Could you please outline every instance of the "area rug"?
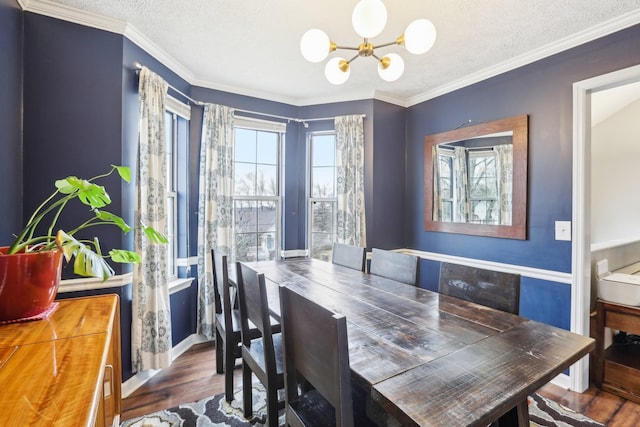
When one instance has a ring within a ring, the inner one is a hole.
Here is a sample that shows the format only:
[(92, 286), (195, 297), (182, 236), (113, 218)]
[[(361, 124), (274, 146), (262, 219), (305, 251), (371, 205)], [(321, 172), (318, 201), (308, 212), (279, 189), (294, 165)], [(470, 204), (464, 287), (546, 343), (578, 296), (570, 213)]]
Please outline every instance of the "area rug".
[[(241, 390), (235, 392), (234, 399), (231, 403), (227, 403), (222, 394), (206, 398), (194, 403), (185, 404), (122, 422), (121, 427), (235, 427), (263, 427), (266, 419), (266, 404), (264, 390), (260, 384), (254, 384), (253, 396), (254, 416), (250, 421), (244, 418), (242, 410), (242, 395)], [(529, 399), (530, 427), (604, 427), (604, 425), (560, 405), (537, 394), (533, 394)], [(280, 425), (284, 425), (284, 420), (281, 414)]]
[(529, 405), (530, 425), (533, 427), (570, 427), (574, 426), (587, 427), (604, 427), (604, 425), (559, 404), (543, 397), (538, 394), (534, 394), (529, 397)]

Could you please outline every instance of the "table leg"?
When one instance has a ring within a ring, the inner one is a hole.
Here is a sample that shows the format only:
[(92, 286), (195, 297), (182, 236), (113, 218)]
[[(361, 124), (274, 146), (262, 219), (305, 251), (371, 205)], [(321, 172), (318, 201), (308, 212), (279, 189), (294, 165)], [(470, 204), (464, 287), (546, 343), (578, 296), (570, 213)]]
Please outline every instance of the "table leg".
[(492, 423), (492, 427), (529, 427), (529, 421), (528, 400), (526, 399), (500, 417), (496, 423)]

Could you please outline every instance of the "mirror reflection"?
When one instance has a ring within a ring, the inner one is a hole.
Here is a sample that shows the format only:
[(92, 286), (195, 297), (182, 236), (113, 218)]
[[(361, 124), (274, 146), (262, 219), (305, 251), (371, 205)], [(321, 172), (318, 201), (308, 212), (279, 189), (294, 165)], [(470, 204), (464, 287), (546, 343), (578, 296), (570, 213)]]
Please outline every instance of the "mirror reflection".
[(528, 115), (520, 115), (426, 136), (424, 148), (424, 230), (516, 239), (526, 239), (527, 166), (528, 136)]
[(501, 225), (511, 225), (512, 221), (513, 145), (513, 130), (439, 144), (433, 146), (434, 172), (434, 197), (433, 220), (438, 221)]

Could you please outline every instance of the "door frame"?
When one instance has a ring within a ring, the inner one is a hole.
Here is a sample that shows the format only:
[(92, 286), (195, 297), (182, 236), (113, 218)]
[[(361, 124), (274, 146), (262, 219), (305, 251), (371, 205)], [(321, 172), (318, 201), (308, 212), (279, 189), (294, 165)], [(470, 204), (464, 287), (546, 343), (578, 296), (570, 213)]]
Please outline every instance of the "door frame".
[[(597, 92), (640, 80), (640, 65), (630, 67), (577, 82), (573, 84), (573, 174), (572, 197), (572, 259), (571, 308), (571, 331), (588, 336), (590, 335), (591, 257), (591, 214), (590, 210), (591, 198), (591, 94)], [(589, 387), (589, 366), (588, 357), (585, 357), (570, 367), (570, 389), (582, 392)]]

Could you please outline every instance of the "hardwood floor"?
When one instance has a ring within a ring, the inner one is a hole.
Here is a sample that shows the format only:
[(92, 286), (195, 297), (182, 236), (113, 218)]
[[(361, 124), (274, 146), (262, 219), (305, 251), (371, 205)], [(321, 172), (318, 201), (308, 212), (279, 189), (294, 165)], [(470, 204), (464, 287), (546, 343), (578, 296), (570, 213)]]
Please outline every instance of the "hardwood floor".
[[(224, 391), (224, 376), (215, 373), (215, 351), (212, 343), (205, 343), (194, 346), (178, 358), (171, 367), (158, 374), (124, 400), (121, 421), (181, 404), (195, 401)], [(601, 391), (593, 386), (582, 394), (569, 391), (549, 383), (539, 391), (540, 394), (555, 401), (564, 406), (586, 415), (610, 427), (630, 427), (640, 425), (640, 405), (606, 392)], [(236, 368), (234, 384), (241, 384), (241, 370)]]

